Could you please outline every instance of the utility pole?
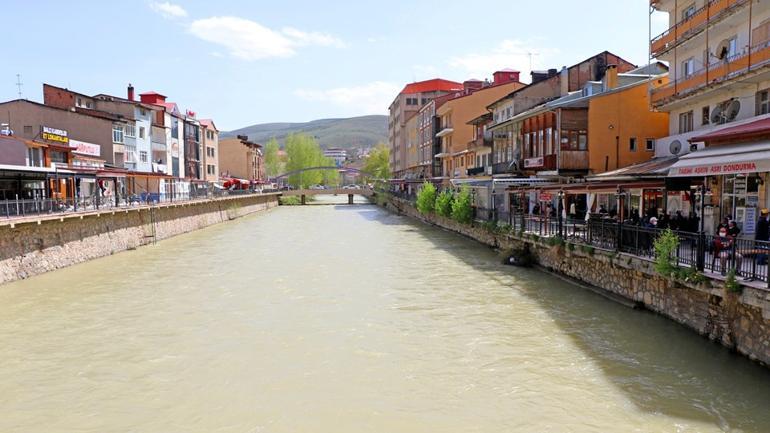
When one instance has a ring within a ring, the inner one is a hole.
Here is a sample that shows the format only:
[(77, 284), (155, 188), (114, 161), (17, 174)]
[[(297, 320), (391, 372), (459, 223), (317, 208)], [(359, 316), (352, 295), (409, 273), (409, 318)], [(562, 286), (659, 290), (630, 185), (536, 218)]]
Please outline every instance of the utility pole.
[(539, 53), (533, 52), (527, 52), (526, 54), (528, 55), (529, 61), (529, 66), (530, 72), (532, 71), (533, 63), (533, 56), (535, 56), (539, 55)]
[(21, 81), (21, 76), (20, 74), (16, 74), (17, 80), (16, 84), (18, 91), (18, 95), (19, 99), (22, 99), (22, 88), (23, 84)]

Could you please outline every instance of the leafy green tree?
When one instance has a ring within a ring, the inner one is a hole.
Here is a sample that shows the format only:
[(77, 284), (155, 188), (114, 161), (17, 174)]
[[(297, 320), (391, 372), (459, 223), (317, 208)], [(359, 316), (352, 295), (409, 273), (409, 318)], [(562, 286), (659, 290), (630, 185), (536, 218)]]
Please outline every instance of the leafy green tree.
[(469, 188), (463, 187), (452, 203), (452, 210), (451, 215), (454, 220), (461, 223), (468, 224), (472, 222), (473, 215), (472, 200), (471, 192)]
[(676, 271), (675, 255), (679, 245), (679, 237), (669, 229), (665, 229), (654, 241), (655, 261), (655, 270), (661, 275), (667, 277), (671, 276), (672, 272)]
[[(324, 158), (322, 150), (314, 138), (304, 134), (299, 133), (297, 134), (289, 134), (286, 140), (286, 150), (288, 158), (286, 165), (286, 171), (295, 171), (324, 165)], [(288, 180), (291, 185), (297, 188), (308, 188), (309, 186), (318, 184), (323, 181), (323, 172), (319, 170), (310, 170), (290, 175)]]
[(416, 204), (418, 211), (423, 214), (429, 214), (433, 212), (436, 200), (436, 190), (435, 186), (431, 183), (425, 182), (422, 186), (417, 195)]
[(281, 174), (281, 167), (283, 163), (280, 159), (278, 154), (279, 148), (278, 142), (275, 138), (271, 138), (267, 143), (265, 147), (264, 160), (266, 173), (268, 177), (274, 177)]
[(367, 174), (365, 180), (367, 182), (371, 182), (377, 180), (385, 180), (390, 178), (390, 168), (389, 166), (390, 154), (388, 146), (383, 143), (380, 143), (370, 150), (369, 154), (364, 163), (362, 170)]
[(451, 190), (445, 189), (436, 197), (435, 208), (436, 213), (444, 217), (451, 217), (453, 198), (454, 200), (454, 195)]
[[(329, 186), (334, 186), (339, 185), (340, 181), (340, 176), (339, 171), (335, 170), (323, 170), (322, 174), (323, 178), (323, 184)], [(328, 167), (335, 166), (335, 161), (331, 158), (325, 157), (319, 165)]]

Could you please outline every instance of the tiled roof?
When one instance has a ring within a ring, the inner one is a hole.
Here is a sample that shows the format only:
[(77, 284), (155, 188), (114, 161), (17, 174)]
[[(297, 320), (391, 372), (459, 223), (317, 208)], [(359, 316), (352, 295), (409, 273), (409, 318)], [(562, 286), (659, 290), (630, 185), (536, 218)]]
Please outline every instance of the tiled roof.
[(464, 89), (462, 83), (455, 82), (443, 79), (436, 78), (434, 79), (418, 82), (407, 84), (401, 92), (401, 94), (413, 94), (426, 92), (443, 91), (459, 91)]

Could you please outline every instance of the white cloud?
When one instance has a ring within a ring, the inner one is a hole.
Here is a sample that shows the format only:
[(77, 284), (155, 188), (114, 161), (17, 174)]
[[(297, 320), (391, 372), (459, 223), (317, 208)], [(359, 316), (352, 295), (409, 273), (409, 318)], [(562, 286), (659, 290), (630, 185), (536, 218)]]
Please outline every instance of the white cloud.
[(401, 90), (401, 86), (394, 83), (379, 81), (375, 81), (370, 83), (348, 87), (341, 87), (324, 90), (315, 90), (299, 89), (295, 90), (294, 94), (299, 97), (309, 101), (329, 103), (345, 109), (350, 114), (384, 114), (395, 95)]
[[(531, 42), (518, 40), (503, 40), (499, 45), (489, 51), (452, 57), (448, 62), (450, 67), (464, 71), (466, 76), (480, 79), (489, 78), (493, 72), (506, 68), (511, 68), (521, 71), (522, 80), (527, 78), (531, 69), (536, 69), (547, 62), (548, 57), (558, 53), (557, 49), (534, 46)], [(530, 69), (530, 60), (532, 65)]]
[(339, 48), (343, 48), (346, 46), (344, 42), (337, 38), (328, 34), (317, 32), (305, 32), (291, 27), (282, 28), (282, 33), (289, 38), (298, 46), (306, 46), (310, 45), (325, 46), (330, 46)]
[(166, 18), (183, 18), (187, 16), (186, 10), (177, 4), (173, 4), (169, 2), (151, 2), (150, 7), (153, 11), (160, 14)]
[(340, 40), (330, 35), (316, 32), (306, 32), (292, 28), (286, 28), (279, 32), (271, 29), (251, 20), (228, 16), (223, 16), (195, 20), (190, 24), (189, 31), (200, 39), (220, 45), (228, 50), (233, 57), (245, 60), (256, 60), (273, 57), (289, 57), (295, 55), (297, 47), (314, 46), (328, 46), (341, 47), (345, 44)]

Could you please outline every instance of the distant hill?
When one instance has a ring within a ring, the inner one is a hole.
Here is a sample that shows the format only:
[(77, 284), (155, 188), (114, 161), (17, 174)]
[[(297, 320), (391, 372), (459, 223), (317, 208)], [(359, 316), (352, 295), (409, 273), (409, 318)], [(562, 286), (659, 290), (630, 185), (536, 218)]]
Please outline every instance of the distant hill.
[(380, 142), (387, 142), (387, 116), (381, 115), (371, 115), (367, 116), (337, 119), (324, 119), (303, 123), (272, 123), (252, 125), (231, 131), (222, 132), (220, 136), (227, 137), (246, 134), (252, 142), (264, 143), (274, 136), (283, 147), (287, 134), (301, 132), (314, 137), (318, 140), (322, 148), (339, 147), (347, 149), (356, 148), (367, 148), (375, 145)]

